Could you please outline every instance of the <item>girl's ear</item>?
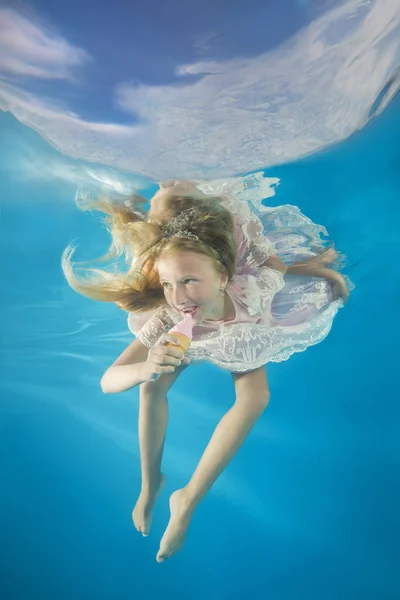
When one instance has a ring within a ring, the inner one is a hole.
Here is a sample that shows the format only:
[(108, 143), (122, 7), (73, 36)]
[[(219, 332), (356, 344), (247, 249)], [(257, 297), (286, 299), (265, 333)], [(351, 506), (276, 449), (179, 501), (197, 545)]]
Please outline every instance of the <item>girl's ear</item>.
[(221, 280), (220, 285), (225, 289), (228, 283), (229, 278), (228, 277), (227, 275), (221, 275)]

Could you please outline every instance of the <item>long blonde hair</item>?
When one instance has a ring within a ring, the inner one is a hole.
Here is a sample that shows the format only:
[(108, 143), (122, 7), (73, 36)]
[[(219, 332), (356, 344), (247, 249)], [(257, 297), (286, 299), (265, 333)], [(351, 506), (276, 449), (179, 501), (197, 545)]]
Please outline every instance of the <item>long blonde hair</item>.
[[(146, 219), (146, 215), (126, 205), (119, 204), (102, 197), (95, 201), (81, 200), (78, 205), (83, 210), (97, 210), (108, 215), (105, 220), (112, 238), (108, 253), (92, 262), (101, 262), (117, 259), (124, 256), (128, 267), (125, 272), (119, 271), (114, 263), (112, 270), (107, 271), (85, 266), (87, 262), (76, 264), (71, 260), (76, 248), (70, 244), (63, 253), (61, 263), (64, 274), (70, 286), (77, 292), (94, 300), (106, 302), (113, 302), (123, 310), (138, 313), (155, 309), (166, 303), (155, 265), (158, 258), (165, 252), (175, 252), (190, 251), (209, 257), (218, 272), (227, 276), (229, 282), (235, 273), (237, 254), (237, 249), (233, 232), (233, 216), (221, 203), (221, 198), (206, 196), (202, 198), (188, 195), (176, 195), (168, 199), (165, 206), (167, 217), (157, 221)], [(166, 228), (170, 219), (184, 213), (188, 214), (186, 229), (200, 239), (195, 239), (166, 236)], [(77, 271), (84, 275), (77, 278)]]

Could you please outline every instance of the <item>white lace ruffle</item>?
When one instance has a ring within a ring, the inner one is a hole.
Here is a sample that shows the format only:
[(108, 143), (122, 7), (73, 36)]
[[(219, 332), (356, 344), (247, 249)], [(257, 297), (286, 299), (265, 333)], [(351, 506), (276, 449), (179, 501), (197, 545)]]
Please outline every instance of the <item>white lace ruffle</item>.
[(278, 362), (286, 360), (294, 353), (304, 351), (309, 347), (322, 341), (328, 334), (332, 326), (334, 317), (341, 305), (341, 301), (335, 301), (316, 318), (291, 327), (289, 332), (286, 326), (269, 325), (244, 323), (223, 326), (220, 331), (203, 335), (193, 342), (186, 354), (193, 363), (197, 362), (208, 361), (223, 369), (233, 372), (243, 372), (257, 368), (270, 362)]
[[(333, 320), (342, 303), (340, 300), (331, 303), (327, 309), (311, 320), (287, 326), (253, 323), (225, 324), (217, 331), (200, 336), (194, 341), (186, 353), (192, 363), (208, 361), (223, 369), (233, 372), (243, 372), (257, 368), (270, 362), (278, 362), (286, 360), (294, 353), (304, 351), (309, 347), (322, 341), (328, 334), (332, 326)], [(169, 318), (165, 322), (158, 317), (149, 320), (135, 336), (148, 348), (154, 347), (162, 334), (166, 332), (174, 325)], [(296, 312), (300, 312), (305, 309), (299, 305)], [(305, 305), (309, 305), (309, 299), (304, 297)], [(177, 316), (176, 323), (181, 319)]]

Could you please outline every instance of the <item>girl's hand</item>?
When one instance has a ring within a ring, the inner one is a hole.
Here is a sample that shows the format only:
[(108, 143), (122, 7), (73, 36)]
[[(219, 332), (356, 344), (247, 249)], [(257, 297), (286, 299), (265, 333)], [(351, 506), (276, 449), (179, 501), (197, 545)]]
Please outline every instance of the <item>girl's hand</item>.
[(334, 300), (342, 299), (345, 304), (349, 298), (349, 291), (346, 282), (340, 273), (334, 270), (324, 268), (324, 265), (332, 264), (339, 256), (333, 245), (332, 247), (326, 250), (319, 255), (312, 258), (309, 262), (322, 267), (325, 272), (323, 277), (332, 283), (333, 295)]
[(350, 294), (346, 283), (344, 279), (341, 274), (335, 271), (331, 271), (332, 274), (327, 278), (332, 284), (333, 292), (333, 296), (334, 300), (342, 299), (345, 304), (348, 300)]
[[(161, 374), (174, 372), (176, 367), (180, 367), (183, 361), (186, 365), (190, 360), (185, 358), (183, 353), (179, 347), (179, 341), (173, 334), (165, 333), (160, 338), (156, 345), (149, 350), (147, 359), (144, 365), (144, 376), (148, 381), (155, 375), (159, 376)], [(175, 346), (167, 346), (170, 342)]]

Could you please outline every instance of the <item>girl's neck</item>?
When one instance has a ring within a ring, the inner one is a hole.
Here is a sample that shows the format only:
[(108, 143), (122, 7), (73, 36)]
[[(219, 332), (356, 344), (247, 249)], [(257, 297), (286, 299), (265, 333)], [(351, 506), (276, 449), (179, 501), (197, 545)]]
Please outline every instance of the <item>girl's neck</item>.
[(222, 321), (226, 322), (230, 321), (234, 319), (236, 315), (235, 308), (229, 295), (225, 290), (224, 297), (221, 297), (221, 302), (212, 315), (204, 321)]

